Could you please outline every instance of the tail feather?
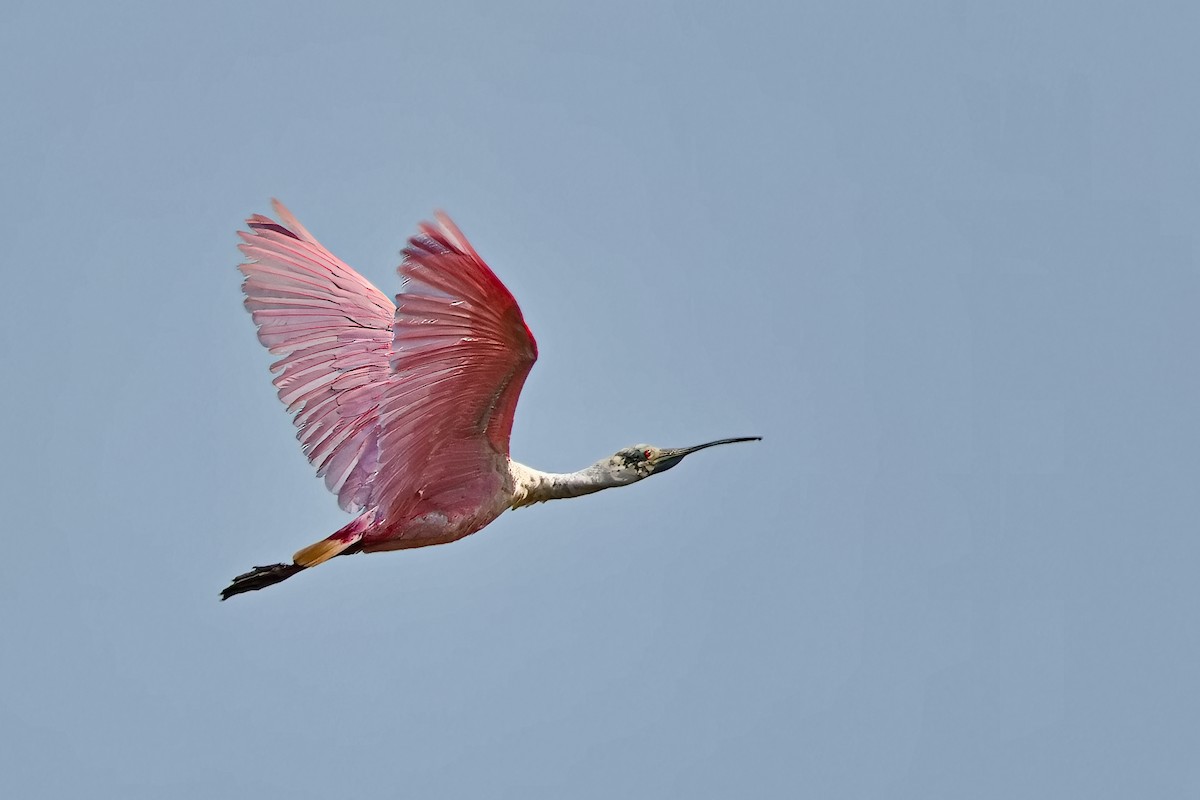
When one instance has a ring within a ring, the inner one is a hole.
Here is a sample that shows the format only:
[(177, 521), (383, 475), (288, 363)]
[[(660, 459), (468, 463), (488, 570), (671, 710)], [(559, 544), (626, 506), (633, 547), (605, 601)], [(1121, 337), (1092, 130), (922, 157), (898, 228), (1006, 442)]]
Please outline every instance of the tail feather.
[(307, 567), (297, 564), (279, 564), (256, 567), (251, 571), (238, 576), (233, 579), (230, 585), (221, 592), (222, 601), (241, 593), (258, 590), (273, 585), (289, 578)]

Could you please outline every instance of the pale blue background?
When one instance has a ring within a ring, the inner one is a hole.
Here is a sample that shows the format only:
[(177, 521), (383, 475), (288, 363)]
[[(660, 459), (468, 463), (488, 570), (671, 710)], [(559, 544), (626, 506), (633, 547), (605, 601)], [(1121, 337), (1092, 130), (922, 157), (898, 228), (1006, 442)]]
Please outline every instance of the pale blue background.
[[(0, 560), (0, 796), (53, 798), (696, 797), (936, 798), (1195, 797), (1199, 793), (1200, 262), (1200, 16), (1194, 3), (448, 4), (62, 4), (9, 2), (0, 25), (0, 222), (4, 552)], [(239, 297), (234, 230), (277, 194), (324, 243), (391, 294), (402, 241), (436, 206), (448, 209), (520, 300), (542, 349), (518, 410), (513, 455), (542, 469), (574, 469), (635, 441), (677, 446), (720, 436), (762, 434), (765, 442), (701, 454), (668, 475), (621, 491), (515, 513), (455, 546), (339, 561), (267, 591), (219, 604), (216, 594), (237, 571), (285, 558), (346, 521), (301, 457)]]

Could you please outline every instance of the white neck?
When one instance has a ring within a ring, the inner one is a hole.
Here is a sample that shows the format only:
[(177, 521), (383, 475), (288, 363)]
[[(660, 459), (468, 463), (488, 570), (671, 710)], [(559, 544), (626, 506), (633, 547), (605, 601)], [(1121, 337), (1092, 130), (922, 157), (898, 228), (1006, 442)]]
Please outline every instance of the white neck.
[(510, 507), (514, 509), (535, 503), (549, 500), (576, 497), (624, 484), (598, 463), (578, 471), (570, 473), (546, 473), (510, 460), (509, 467), (513, 482), (513, 496)]

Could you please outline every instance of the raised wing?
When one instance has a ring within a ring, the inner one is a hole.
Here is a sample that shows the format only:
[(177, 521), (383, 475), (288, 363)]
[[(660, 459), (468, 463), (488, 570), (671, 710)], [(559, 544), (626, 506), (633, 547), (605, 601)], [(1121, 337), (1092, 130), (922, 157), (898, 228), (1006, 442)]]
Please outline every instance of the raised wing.
[(246, 276), (242, 287), (260, 339), (270, 352), (282, 357), (271, 366), (279, 396), (293, 416), (303, 450), (345, 510), (360, 512), (371, 495), (371, 482), (379, 463), (379, 411), (391, 372), (390, 365), (394, 308), (390, 300), (359, 274), (327, 251), (277, 200), (272, 203), (280, 222), (261, 215), (250, 216), (240, 249), (249, 260), (238, 268)]
[(423, 507), (443, 511), (455, 506), (469, 507), (485, 484), (497, 484), (506, 466), (512, 422), (521, 388), (537, 356), (536, 344), (513, 297), (447, 216), (439, 213), (436, 226), (425, 222), (403, 252), (404, 259), (398, 271), (406, 280), (403, 293), (397, 295), (391, 365), (394, 373), (380, 411), (382, 462), (373, 495), (391, 516), (418, 513)]

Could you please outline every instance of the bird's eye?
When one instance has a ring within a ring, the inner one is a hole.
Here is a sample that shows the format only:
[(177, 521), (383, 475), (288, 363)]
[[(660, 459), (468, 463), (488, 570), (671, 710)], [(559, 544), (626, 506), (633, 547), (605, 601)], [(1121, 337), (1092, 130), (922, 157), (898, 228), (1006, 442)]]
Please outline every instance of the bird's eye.
[(651, 450), (648, 449), (643, 451), (643, 455), (646, 459), (650, 458), (652, 454)]

